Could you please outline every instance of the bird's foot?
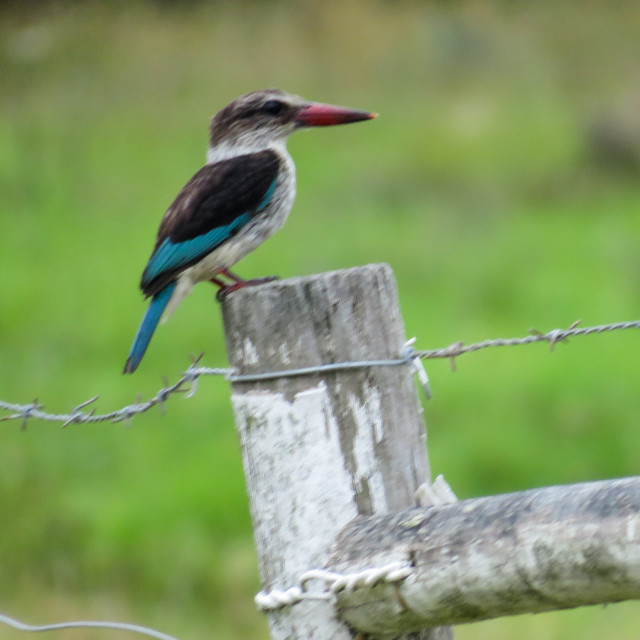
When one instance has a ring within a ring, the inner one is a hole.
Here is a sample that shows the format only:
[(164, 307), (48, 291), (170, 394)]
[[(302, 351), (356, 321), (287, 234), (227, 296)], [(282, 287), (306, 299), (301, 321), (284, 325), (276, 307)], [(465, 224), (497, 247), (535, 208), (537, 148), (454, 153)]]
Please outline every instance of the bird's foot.
[(279, 280), (281, 277), (274, 275), (270, 276), (266, 276), (249, 280), (243, 282), (247, 286), (253, 286), (267, 283)]
[(220, 273), (235, 283), (241, 283), (247, 286), (249, 286), (261, 284), (279, 279), (279, 276), (268, 276), (249, 280), (245, 280), (227, 269), (222, 269)]
[(255, 286), (278, 280), (279, 276), (269, 276), (247, 280), (240, 278), (226, 269), (219, 272), (224, 275), (232, 281), (232, 283), (226, 283), (218, 278), (212, 278), (211, 282), (217, 285), (219, 289), (216, 295), (216, 299), (221, 302), (231, 293), (239, 289), (249, 286)]

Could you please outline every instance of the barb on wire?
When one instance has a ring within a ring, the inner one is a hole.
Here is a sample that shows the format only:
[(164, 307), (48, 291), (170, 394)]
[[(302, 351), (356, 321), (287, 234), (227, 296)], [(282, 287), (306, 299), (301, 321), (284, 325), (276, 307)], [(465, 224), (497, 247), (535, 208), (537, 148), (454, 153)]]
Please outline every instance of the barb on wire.
[(575, 322), (565, 329), (556, 329), (543, 333), (535, 329), (530, 329), (530, 335), (521, 338), (491, 339), (466, 345), (462, 342), (456, 342), (444, 348), (417, 351), (413, 346), (415, 338), (407, 342), (399, 356), (395, 359), (342, 362), (278, 371), (241, 374), (231, 368), (211, 368), (198, 366), (203, 354), (194, 358), (191, 365), (177, 382), (171, 384), (165, 379), (164, 386), (149, 400), (132, 404), (111, 412), (97, 415), (94, 408), (87, 412), (82, 410), (97, 400), (97, 396), (79, 404), (68, 414), (55, 414), (46, 412), (36, 399), (31, 403), (24, 405), (0, 401), (0, 409), (13, 413), (0, 417), (0, 421), (21, 420), (23, 430), (31, 418), (62, 423), (63, 427), (73, 424), (108, 422), (124, 422), (128, 425), (132, 417), (145, 412), (157, 405), (163, 413), (168, 397), (176, 393), (186, 392), (186, 397), (191, 397), (197, 390), (198, 381), (201, 376), (222, 376), (231, 383), (242, 383), (266, 381), (281, 378), (337, 372), (364, 368), (409, 365), (417, 375), (427, 397), (431, 396), (428, 378), (420, 361), (424, 359), (448, 358), (454, 371), (456, 358), (464, 354), (492, 347), (515, 346), (547, 341), (552, 352), (558, 342), (567, 342), (569, 337), (640, 328), (640, 320), (584, 327), (579, 327), (580, 320)]

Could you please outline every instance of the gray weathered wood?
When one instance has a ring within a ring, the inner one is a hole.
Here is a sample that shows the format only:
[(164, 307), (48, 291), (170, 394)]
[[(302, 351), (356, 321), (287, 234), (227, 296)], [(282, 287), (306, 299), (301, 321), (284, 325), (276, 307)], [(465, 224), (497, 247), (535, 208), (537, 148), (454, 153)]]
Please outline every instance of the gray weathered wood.
[(393, 637), (430, 626), (477, 621), (501, 616), (554, 610), (640, 598), (640, 477), (554, 487), (462, 501), (449, 505), (414, 509), (400, 513), (359, 518), (348, 524), (338, 537), (329, 565), (332, 570), (349, 573), (397, 560), (413, 567), (411, 575), (401, 585), (386, 585), (336, 594), (341, 615), (354, 629)]
[[(263, 588), (267, 591), (295, 586), (304, 571), (326, 565), (329, 548), (342, 527), (356, 516), (396, 511), (415, 505), (414, 491), (428, 479), (424, 422), (408, 365), (377, 367), (233, 384), (232, 402), (241, 442)], [(243, 375), (347, 361), (399, 358), (406, 340), (393, 275), (388, 265), (369, 266), (271, 283), (234, 292), (222, 305), (230, 364)], [(308, 601), (269, 615), (273, 639), (351, 639), (351, 634), (328, 602)], [(447, 629), (411, 636), (423, 638), (448, 638)]]

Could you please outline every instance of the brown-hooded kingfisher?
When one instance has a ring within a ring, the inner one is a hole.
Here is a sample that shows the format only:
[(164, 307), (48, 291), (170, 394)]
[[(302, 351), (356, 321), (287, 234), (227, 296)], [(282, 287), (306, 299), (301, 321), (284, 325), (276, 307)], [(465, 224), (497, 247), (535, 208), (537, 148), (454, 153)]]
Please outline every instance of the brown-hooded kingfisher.
[(292, 207), (296, 190), (295, 165), (285, 146), (290, 133), (304, 128), (343, 124), (375, 118), (377, 114), (308, 101), (276, 89), (251, 92), (238, 98), (212, 117), (207, 162), (181, 190), (165, 214), (159, 228), (154, 249), (142, 275), (140, 288), (151, 301), (135, 337), (123, 373), (132, 373), (138, 368), (161, 317), (168, 318), (197, 282), (210, 281), (219, 287), (219, 298), (241, 287), (260, 283), (269, 279), (243, 280), (229, 271), (232, 266), (282, 227)]

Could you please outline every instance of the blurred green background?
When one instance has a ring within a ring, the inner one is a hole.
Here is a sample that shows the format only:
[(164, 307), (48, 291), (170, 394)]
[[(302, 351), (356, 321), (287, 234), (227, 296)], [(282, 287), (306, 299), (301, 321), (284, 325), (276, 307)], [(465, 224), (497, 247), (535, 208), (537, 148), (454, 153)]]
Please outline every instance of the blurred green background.
[[(26, 404), (36, 398), (51, 411), (62, 412), (97, 394), (100, 413), (155, 394), (165, 374), (175, 381), (194, 354), (204, 351), (207, 366), (227, 366), (220, 315), (212, 287), (199, 286), (166, 326), (160, 327), (138, 374), (124, 378), (120, 372), (145, 305), (136, 287), (162, 214), (177, 192), (204, 160), (209, 116), (241, 93), (274, 85), (315, 100), (378, 111), (376, 122), (295, 135), (288, 145), (298, 166), (298, 198), (287, 227), (239, 266), (246, 277), (277, 273), (284, 278), (384, 260), (395, 269), (408, 334), (424, 349), (561, 327), (581, 318), (585, 326), (640, 317), (640, 5), (636, 2), (392, 2), (364, 1), (148, 3), (136, 0), (118, 3), (3, 3), (0, 9), (0, 262), (2, 285), (0, 324), (0, 399)], [(240, 458), (226, 384), (221, 378), (206, 378), (193, 398), (173, 397), (164, 416), (155, 410), (124, 425), (60, 426), (32, 421), (24, 432), (17, 421), (3, 423), (0, 433), (0, 610), (33, 622), (78, 618), (121, 619), (154, 626), (183, 638), (268, 638), (266, 625), (251, 599), (259, 588)], [(427, 362), (435, 397), (425, 405), (432, 467), (463, 497), (639, 473), (638, 380), (639, 334), (631, 331), (570, 340), (550, 353), (545, 345), (489, 350), (461, 357), (454, 373), (445, 360)], [(629, 604), (501, 620), (457, 628), (455, 638), (638, 638), (638, 605)], [(62, 632), (57, 637), (116, 638), (116, 632)], [(18, 638), (18, 632), (0, 627), (0, 638)]]

